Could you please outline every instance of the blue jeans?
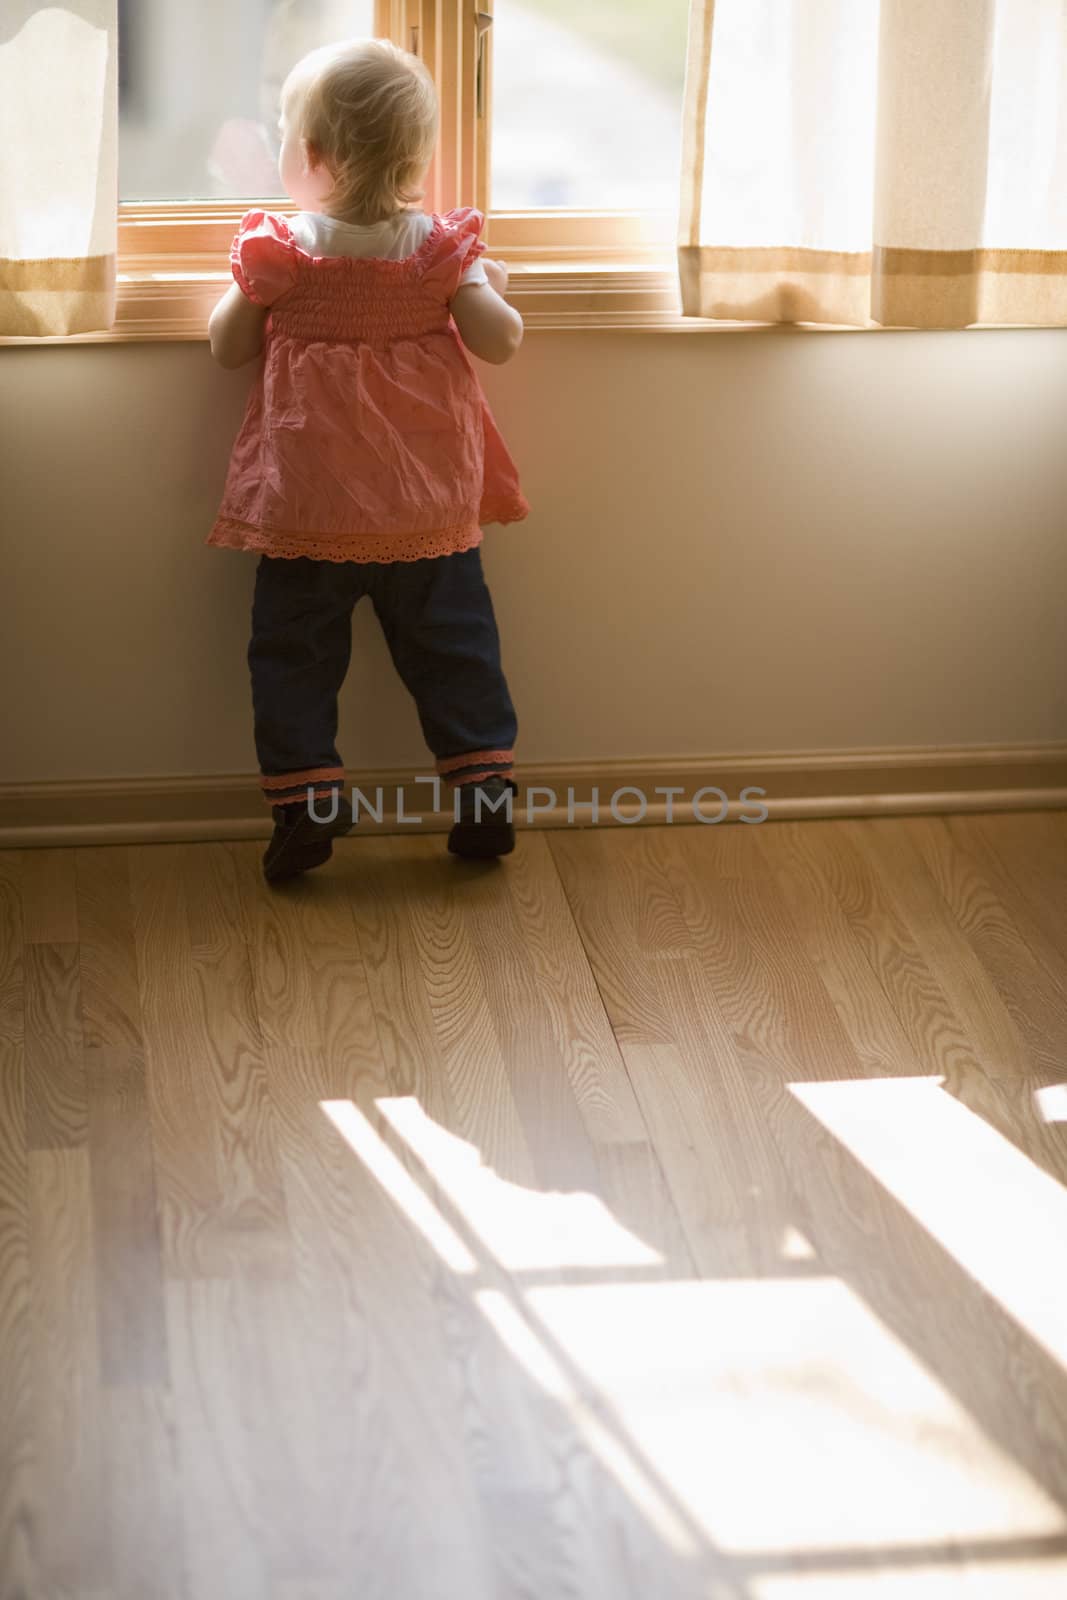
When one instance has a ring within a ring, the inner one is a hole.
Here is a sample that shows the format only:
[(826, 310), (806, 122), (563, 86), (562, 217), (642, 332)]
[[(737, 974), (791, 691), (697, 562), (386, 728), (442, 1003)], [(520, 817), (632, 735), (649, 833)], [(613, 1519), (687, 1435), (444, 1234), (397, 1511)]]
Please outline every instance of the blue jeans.
[(275, 805), (305, 801), (309, 786), (324, 796), (344, 785), (344, 768), (337, 747), (338, 695), (351, 659), (351, 616), (356, 602), (369, 593), (396, 670), (415, 701), (423, 735), (442, 780), (451, 784), (471, 783), (494, 772), (511, 778), (517, 720), (502, 667), (497, 625), (477, 546), (454, 554), (405, 562), (367, 563), (261, 556), (256, 571), (248, 661), (251, 675), (255, 740), (265, 798)]

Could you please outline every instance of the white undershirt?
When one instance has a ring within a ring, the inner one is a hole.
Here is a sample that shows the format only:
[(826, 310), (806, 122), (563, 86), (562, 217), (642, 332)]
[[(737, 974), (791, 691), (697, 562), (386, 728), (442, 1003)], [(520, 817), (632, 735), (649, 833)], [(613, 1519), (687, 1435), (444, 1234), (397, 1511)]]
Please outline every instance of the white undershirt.
[[(433, 217), (421, 211), (405, 210), (397, 216), (372, 225), (346, 223), (319, 213), (300, 211), (289, 219), (289, 225), (300, 246), (314, 256), (382, 257), (392, 259), (402, 259), (416, 252), (428, 236), (433, 226)], [(489, 282), (480, 258), (461, 274), (460, 285)]]

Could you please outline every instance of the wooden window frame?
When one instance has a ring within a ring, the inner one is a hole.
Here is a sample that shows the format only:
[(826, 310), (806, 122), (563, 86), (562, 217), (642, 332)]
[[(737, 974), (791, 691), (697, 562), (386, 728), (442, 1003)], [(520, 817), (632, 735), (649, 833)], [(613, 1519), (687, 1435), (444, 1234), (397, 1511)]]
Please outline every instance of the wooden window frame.
[[(375, 31), (422, 56), (432, 70), (439, 93), (440, 135), (427, 180), (426, 209), (440, 212), (470, 202), (486, 213), (485, 242), (509, 267), (508, 299), (521, 313), (527, 328), (645, 328), (681, 331), (749, 327), (681, 316), (674, 245), (666, 235), (672, 221), (633, 211), (491, 211), (488, 206), (492, 88), (492, 0), (375, 0)], [(216, 201), (123, 203), (119, 207), (117, 316), (113, 329), (57, 339), (7, 340), (2, 342), (53, 343), (205, 339), (209, 313), (230, 280), (228, 252), (241, 215), (258, 203), (251, 197)], [(257, 202), (282, 216), (294, 212), (291, 202), (270, 195)], [(479, 55), (482, 75), (481, 112), (478, 103)]]

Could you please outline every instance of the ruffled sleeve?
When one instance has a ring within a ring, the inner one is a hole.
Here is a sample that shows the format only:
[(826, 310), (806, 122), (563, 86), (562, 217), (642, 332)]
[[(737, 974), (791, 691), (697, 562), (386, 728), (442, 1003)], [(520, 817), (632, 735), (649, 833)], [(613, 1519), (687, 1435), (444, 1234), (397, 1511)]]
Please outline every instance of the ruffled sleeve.
[(442, 229), (423, 278), (424, 284), (446, 301), (451, 300), (457, 291), (462, 274), (487, 252), (487, 245), (479, 237), (485, 220), (484, 213), (474, 207), (463, 207), (441, 214)]
[(246, 212), (231, 246), (230, 260), (233, 277), (244, 294), (257, 305), (269, 307), (294, 284), (296, 279), (295, 240), (284, 218), (258, 210)]

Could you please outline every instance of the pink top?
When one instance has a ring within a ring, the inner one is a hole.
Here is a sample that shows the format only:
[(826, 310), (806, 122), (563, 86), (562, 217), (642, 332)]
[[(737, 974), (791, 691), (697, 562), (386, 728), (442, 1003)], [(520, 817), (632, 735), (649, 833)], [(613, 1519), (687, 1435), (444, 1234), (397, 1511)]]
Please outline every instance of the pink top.
[(530, 509), (448, 308), (465, 268), (487, 249), (479, 237), (485, 215), (470, 207), (433, 215), (431, 230), (420, 248), (406, 258), (312, 256), (297, 243), (284, 218), (257, 210), (245, 214), (231, 251), (232, 274), (245, 295), (269, 309), (263, 361), (234, 444), (221, 505), (207, 544), (284, 556), (341, 561), (397, 561), (454, 553), (482, 542), (482, 524), (523, 520)]

